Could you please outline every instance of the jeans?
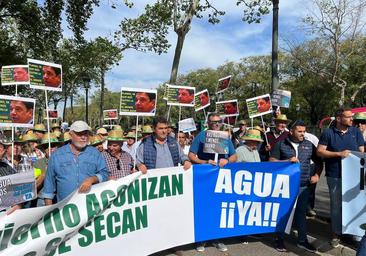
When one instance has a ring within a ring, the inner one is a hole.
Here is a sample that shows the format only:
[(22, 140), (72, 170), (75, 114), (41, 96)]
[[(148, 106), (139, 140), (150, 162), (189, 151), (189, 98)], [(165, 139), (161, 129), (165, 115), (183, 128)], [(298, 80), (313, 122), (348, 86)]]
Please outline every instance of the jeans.
[(329, 190), (330, 200), (330, 211), (331, 217), (332, 231), (340, 236), (342, 232), (342, 187), (341, 178), (326, 177)]
[[(309, 187), (307, 186), (301, 186), (299, 189), (299, 193), (298, 195), (296, 207), (294, 215), (294, 221), (297, 228), (298, 234), (298, 243), (302, 243), (306, 241), (307, 239), (306, 217), (307, 208), (308, 204), (309, 196)], [(277, 232), (277, 239), (284, 239), (284, 232)]]

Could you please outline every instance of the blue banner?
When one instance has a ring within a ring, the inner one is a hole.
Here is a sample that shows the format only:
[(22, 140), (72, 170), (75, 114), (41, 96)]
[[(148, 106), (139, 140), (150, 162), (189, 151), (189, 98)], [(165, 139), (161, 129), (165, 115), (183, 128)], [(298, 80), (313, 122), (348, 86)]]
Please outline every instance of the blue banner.
[(261, 233), (268, 233), (285, 230), (288, 219), (292, 210), (299, 190), (300, 182), (300, 171), (299, 164), (284, 162), (280, 162), (272, 163), (264, 162), (262, 163), (231, 163), (222, 168), (217, 167), (210, 165), (194, 165), (193, 174), (194, 214), (195, 242), (204, 241), (220, 238)]

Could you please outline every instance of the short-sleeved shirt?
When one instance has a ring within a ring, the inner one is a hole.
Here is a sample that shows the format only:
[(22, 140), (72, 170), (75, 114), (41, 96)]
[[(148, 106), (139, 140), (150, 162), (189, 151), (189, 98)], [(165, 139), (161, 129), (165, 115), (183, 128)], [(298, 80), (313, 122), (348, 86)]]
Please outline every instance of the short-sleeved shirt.
[[(359, 129), (355, 127), (349, 127), (347, 132), (343, 133), (334, 127), (332, 127), (325, 130), (321, 135), (319, 140), (319, 144), (326, 146), (328, 151), (335, 152), (339, 152), (344, 150), (359, 151), (359, 147), (364, 145), (364, 140), (362, 135)], [(332, 158), (325, 158), (324, 160), (325, 164), (326, 176), (337, 178), (341, 178), (341, 163), (342, 157), (334, 157)]]
[[(197, 155), (199, 159), (208, 161), (209, 160), (214, 160), (215, 158), (215, 154), (208, 153), (204, 153), (203, 150), (206, 139), (206, 131), (201, 131), (194, 139), (190, 148), (190, 152), (191, 152)], [(219, 154), (218, 159), (223, 159), (221, 158), (227, 159), (236, 153), (234, 146), (231, 140), (227, 140), (228, 150), (229, 148), (229, 153), (227, 154)]]
[(257, 149), (252, 150), (246, 145), (242, 145), (236, 149), (237, 155), (237, 162), (261, 162), (260, 157)]

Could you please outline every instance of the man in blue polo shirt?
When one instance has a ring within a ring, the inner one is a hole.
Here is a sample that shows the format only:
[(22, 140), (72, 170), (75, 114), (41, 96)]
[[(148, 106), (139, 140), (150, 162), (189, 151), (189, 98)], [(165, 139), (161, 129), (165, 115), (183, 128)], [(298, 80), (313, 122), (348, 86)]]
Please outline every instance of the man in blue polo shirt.
[(357, 151), (364, 152), (364, 140), (362, 134), (356, 127), (352, 127), (353, 115), (351, 109), (339, 109), (336, 113), (336, 125), (327, 129), (321, 134), (317, 150), (318, 156), (324, 158), (326, 175), (329, 190), (330, 198), (331, 217), (333, 236), (330, 244), (334, 247), (338, 247), (340, 240), (340, 236), (342, 232), (342, 193), (341, 189), (342, 185), (341, 180), (341, 160), (349, 155), (350, 151)]
[[(225, 166), (229, 162), (236, 162), (237, 158), (236, 152), (233, 144), (231, 140), (227, 140), (229, 152), (228, 154), (219, 154), (218, 159), (218, 164), (215, 160), (215, 154), (205, 153), (203, 151), (204, 146), (206, 139), (206, 131), (201, 131), (196, 137), (193, 141), (188, 156), (192, 163), (201, 164), (207, 164), (218, 165), (221, 167)], [(209, 130), (219, 131), (223, 123), (223, 122), (220, 116), (216, 113), (211, 113), (208, 117), (208, 124)], [(221, 242), (217, 241), (213, 245), (220, 251), (227, 251), (226, 245)], [(197, 245), (196, 250), (202, 252), (206, 249), (204, 248), (205, 244), (202, 243)]]

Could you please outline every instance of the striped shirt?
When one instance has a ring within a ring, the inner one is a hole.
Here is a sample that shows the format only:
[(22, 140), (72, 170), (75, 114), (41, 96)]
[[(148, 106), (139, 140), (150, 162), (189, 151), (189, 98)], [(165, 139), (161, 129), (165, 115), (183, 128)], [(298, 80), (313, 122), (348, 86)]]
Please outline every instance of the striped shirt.
[(131, 170), (133, 166), (133, 159), (130, 154), (124, 151), (121, 151), (120, 159), (114, 156), (113, 156), (108, 152), (110, 151), (103, 151), (102, 154), (106, 162), (109, 173), (109, 177), (112, 178), (118, 179), (126, 176), (130, 174), (131, 174)]

